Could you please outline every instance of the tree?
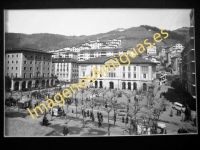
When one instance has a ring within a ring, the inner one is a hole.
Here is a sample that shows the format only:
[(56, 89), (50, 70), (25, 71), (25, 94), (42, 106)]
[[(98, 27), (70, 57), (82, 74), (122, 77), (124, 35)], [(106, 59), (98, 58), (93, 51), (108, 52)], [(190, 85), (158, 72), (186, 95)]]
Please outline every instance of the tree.
[(9, 76), (5, 76), (5, 87), (6, 91), (10, 91), (11, 85), (11, 78)]

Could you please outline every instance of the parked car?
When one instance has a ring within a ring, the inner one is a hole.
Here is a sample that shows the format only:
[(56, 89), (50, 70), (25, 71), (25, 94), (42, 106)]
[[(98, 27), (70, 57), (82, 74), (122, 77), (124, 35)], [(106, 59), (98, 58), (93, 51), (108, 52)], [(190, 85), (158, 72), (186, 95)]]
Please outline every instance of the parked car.
[(116, 114), (119, 116), (125, 116), (127, 111), (126, 109), (121, 109), (117, 111), (116, 110)]
[(176, 102), (174, 102), (174, 104), (173, 108), (180, 111), (185, 112), (186, 108), (183, 104)]

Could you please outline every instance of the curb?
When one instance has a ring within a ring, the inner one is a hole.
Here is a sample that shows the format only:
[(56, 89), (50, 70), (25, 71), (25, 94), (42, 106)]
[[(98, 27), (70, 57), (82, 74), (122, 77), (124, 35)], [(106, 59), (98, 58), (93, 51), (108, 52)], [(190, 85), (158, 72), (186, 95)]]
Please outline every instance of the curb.
[[(55, 132), (56, 132), (55, 128), (52, 132), (51, 130), (50, 132), (45, 134), (44, 136), (48, 136), (54, 133)], [(52, 129), (53, 129), (53, 128), (52, 127)]]

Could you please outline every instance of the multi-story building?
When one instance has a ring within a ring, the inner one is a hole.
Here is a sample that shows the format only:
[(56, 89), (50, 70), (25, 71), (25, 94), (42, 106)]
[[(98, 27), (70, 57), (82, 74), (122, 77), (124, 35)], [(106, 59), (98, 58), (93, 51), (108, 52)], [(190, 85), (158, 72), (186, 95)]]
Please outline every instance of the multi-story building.
[(76, 60), (72, 58), (56, 58), (52, 60), (53, 65), (52, 66), (52, 72), (56, 77), (57, 75), (57, 77), (59, 81), (63, 81), (67, 82), (74, 83), (78, 82), (78, 73), (79, 75), (78, 69), (78, 65), (77, 60)]
[(51, 66), (52, 68), (52, 60), (51, 53), (46, 52), (39, 50), (24, 48), (13, 48), (5, 51), (6, 56), (5, 57), (5, 75), (11, 77), (11, 90), (20, 90), (22, 89), (35, 87), (36, 88), (43, 86), (42, 87), (50, 86), (55, 84), (55, 77), (52, 77)]
[(197, 89), (196, 80), (196, 70), (195, 65), (196, 67), (195, 60), (195, 55), (194, 38), (194, 10), (192, 10), (190, 14), (190, 27), (189, 32), (190, 38), (181, 54), (182, 58), (181, 69), (181, 82), (184, 90), (188, 92), (193, 97), (193, 101), (196, 101), (196, 87)]
[(52, 56), (54, 58), (72, 58), (77, 60), (78, 59), (78, 55), (77, 52), (67, 51), (66, 51), (62, 50), (64, 51), (54, 52)]
[(156, 54), (157, 53), (156, 48), (156, 46), (152, 46), (151, 48), (147, 48), (147, 55)]
[[(120, 48), (121, 49), (117, 48), (119, 49), (104, 49), (88, 50), (83, 50), (82, 52), (78, 53), (78, 60), (81, 61), (87, 60), (93, 58), (106, 56), (107, 57), (115, 56), (119, 56), (124, 53), (127, 53), (128, 49), (124, 49)], [(131, 50), (130, 52), (133, 54), (135, 53)]]
[(173, 48), (173, 49), (177, 51), (182, 52), (183, 49), (185, 48), (182, 44), (178, 43), (174, 45)]
[(172, 57), (171, 58), (171, 63), (172, 73), (175, 77), (176, 75), (179, 76), (180, 74), (180, 68), (179, 63), (180, 65), (181, 56), (180, 55), (176, 55)]
[[(112, 71), (110, 71), (108, 67), (106, 68), (108, 73), (107, 75), (98, 77), (98, 80), (93, 83), (93, 86), (97, 88), (105, 88), (103, 87), (114, 89), (112, 88), (123, 89), (137, 90), (141, 89), (146, 90), (148, 89), (148, 85), (150, 84), (152, 80), (156, 78), (156, 63), (154, 63), (148, 60), (146, 60), (140, 57), (132, 58), (128, 57), (130, 58), (130, 65), (128, 66), (122, 65), (118, 67), (120, 68), (114, 69), (111, 64)], [(116, 60), (112, 57), (98, 57), (96, 58), (91, 59), (84, 61), (80, 61), (79, 64), (79, 78), (85, 78), (87, 74), (88, 75), (91, 75), (89, 76), (94, 77), (94, 72), (93, 74), (92, 68), (94, 67), (98, 68), (99, 71), (102, 71), (102, 66), (105, 64), (109, 64), (110, 59)], [(118, 66), (116, 61), (114, 66)]]

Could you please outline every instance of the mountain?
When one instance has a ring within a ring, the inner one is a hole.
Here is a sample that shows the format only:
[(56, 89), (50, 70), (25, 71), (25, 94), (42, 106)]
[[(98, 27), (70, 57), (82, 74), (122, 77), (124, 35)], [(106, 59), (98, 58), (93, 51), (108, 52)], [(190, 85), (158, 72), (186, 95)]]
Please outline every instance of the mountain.
[(172, 31), (175, 32), (180, 35), (187, 36), (189, 35), (189, 27), (181, 27), (183, 28), (179, 28), (175, 30)]
[[(108, 33), (101, 33), (94, 35), (84, 36), (86, 35), (76, 36), (68, 36), (55, 34), (43, 33), (32, 34), (10, 33), (5, 33), (5, 46), (6, 48), (15, 47), (22, 47), (38, 49), (45, 50), (43, 51), (54, 50), (64, 48), (66, 47), (79, 45), (89, 41), (87, 40), (95, 40), (99, 39), (101, 41), (106, 41), (109, 39), (122, 39), (122, 47), (124, 48), (128, 48), (135, 47), (137, 44), (142, 43), (148, 37), (149, 41), (153, 41), (153, 36), (156, 32), (160, 32), (160, 29), (153, 27), (145, 25), (141, 25), (140, 27), (132, 27), (127, 29), (119, 28), (115, 30), (107, 32)], [(177, 29), (176, 31), (171, 31), (167, 30), (168, 34), (169, 32), (169, 36), (167, 39), (163, 39), (161, 43), (156, 43), (157, 46), (161, 46), (172, 45), (179, 40), (182, 44), (183, 43), (185, 38), (184, 35), (177, 34), (177, 30), (182, 31)]]

